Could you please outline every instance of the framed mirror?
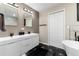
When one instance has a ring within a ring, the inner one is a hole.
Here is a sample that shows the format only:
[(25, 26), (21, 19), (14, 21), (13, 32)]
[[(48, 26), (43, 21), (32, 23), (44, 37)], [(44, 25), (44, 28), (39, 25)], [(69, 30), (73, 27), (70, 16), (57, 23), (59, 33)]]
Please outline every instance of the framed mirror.
[(4, 21), (6, 26), (17, 26), (17, 22), (18, 18), (17, 8), (13, 7), (8, 4), (1, 4), (0, 7), (0, 13), (3, 13), (4, 15)]
[(32, 27), (32, 14), (27, 12), (25, 12), (24, 17), (24, 26), (28, 27)]

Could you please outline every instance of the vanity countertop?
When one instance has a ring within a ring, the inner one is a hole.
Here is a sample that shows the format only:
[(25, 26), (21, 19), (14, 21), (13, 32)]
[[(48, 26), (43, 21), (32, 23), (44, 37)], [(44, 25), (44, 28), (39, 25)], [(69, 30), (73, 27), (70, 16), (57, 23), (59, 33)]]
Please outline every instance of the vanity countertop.
[(16, 42), (22, 40), (30, 39), (30, 37), (39, 36), (37, 33), (31, 33), (31, 34), (19, 35), (14, 36), (10, 37), (11, 36), (5, 37), (1, 37), (0, 40), (0, 46), (3, 45), (4, 45)]

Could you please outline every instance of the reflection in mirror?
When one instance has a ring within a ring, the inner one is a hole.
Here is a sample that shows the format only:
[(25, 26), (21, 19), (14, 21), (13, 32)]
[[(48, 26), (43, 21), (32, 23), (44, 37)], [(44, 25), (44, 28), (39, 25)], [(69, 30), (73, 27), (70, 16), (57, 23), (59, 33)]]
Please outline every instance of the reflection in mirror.
[(24, 17), (24, 26), (28, 27), (32, 27), (32, 14), (27, 12), (25, 12)]
[(17, 26), (17, 21), (18, 17), (17, 12), (17, 8), (13, 7), (8, 4), (0, 4), (0, 13), (3, 13), (4, 15), (4, 17), (5, 25), (9, 26), (7, 25), (13, 26)]

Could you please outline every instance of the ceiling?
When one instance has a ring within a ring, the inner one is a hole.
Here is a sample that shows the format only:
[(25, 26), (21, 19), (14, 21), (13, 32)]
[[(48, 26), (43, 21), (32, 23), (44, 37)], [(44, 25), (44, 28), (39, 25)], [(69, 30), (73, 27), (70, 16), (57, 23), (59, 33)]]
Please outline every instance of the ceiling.
[(26, 3), (27, 5), (39, 12), (43, 11), (47, 9), (55, 6), (59, 4), (57, 3)]

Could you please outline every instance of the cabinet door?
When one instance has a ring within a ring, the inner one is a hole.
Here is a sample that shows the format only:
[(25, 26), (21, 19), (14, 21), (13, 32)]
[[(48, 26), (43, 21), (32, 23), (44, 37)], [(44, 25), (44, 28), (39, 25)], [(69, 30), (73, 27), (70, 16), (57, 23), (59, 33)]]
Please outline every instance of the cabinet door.
[(36, 47), (39, 43), (39, 37), (35, 36), (37, 37), (33, 37), (31, 38), (31, 42), (30, 45), (31, 43), (31, 48), (32, 48)]
[(31, 39), (25, 39), (27, 40), (20, 41), (20, 43), (21, 55), (24, 55), (22, 54), (26, 53), (28, 53), (26, 52), (30, 50), (29, 46), (30, 48), (30, 41), (29, 40)]
[(0, 46), (0, 56), (5, 56), (5, 46)]
[(20, 46), (18, 42), (15, 43), (7, 44), (5, 50), (6, 48), (6, 55), (9, 56), (19, 56), (20, 54), (20, 47), (18, 46)]
[(26, 49), (25, 48), (26, 42), (27, 44), (26, 40), (22, 40), (24, 41), (20, 41), (20, 43), (21, 55), (23, 55), (24, 54)]

